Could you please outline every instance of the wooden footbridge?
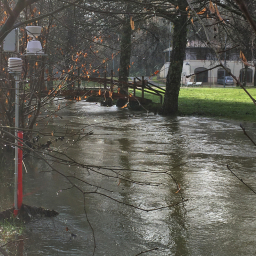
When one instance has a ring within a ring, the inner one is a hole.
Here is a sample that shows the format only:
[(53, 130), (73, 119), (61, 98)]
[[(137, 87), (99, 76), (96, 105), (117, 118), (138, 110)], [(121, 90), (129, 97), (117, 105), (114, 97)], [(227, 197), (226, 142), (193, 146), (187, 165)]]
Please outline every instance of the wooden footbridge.
[[(61, 91), (60, 95), (64, 96), (64, 97), (77, 99), (77, 97), (102, 96), (106, 98), (110, 97), (113, 99), (124, 99), (129, 97), (129, 101), (138, 101), (141, 103), (149, 102), (150, 100), (148, 99), (149, 95), (154, 95), (159, 97), (159, 102), (162, 103), (164, 92), (165, 94), (165, 89), (147, 80), (142, 76), (141, 78), (137, 77), (133, 78), (134, 81), (124, 82), (114, 79), (112, 71), (111, 73), (111, 77), (107, 78), (105, 73), (105, 77), (79, 77), (78, 84), (74, 89), (66, 89)], [(83, 81), (84, 86), (81, 86), (81, 81)]]

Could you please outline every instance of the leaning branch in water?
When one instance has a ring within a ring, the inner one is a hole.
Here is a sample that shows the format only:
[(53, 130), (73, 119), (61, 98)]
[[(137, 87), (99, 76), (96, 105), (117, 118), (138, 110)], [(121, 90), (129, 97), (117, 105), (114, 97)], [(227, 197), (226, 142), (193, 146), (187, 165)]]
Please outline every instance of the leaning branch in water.
[(247, 184), (243, 181), (244, 180), (240, 178), (233, 172), (229, 166), (230, 165), (227, 165), (227, 169), (241, 182), (255, 194), (256, 194), (256, 192)]
[(242, 125), (241, 123), (240, 126), (241, 127), (243, 131), (245, 136), (252, 142), (255, 147), (256, 145), (256, 144), (253, 139), (249, 136), (245, 129)]
[(155, 248), (144, 251), (141, 252), (135, 255), (136, 256), (142, 255), (142, 254), (146, 253), (160, 249), (157, 247)]

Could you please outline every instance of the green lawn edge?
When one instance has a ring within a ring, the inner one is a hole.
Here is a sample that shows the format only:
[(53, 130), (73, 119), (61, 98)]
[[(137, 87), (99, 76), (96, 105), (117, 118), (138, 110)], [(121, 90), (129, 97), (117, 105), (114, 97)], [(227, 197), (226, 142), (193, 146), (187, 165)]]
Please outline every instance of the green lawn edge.
[[(179, 111), (178, 115), (183, 116), (200, 116), (221, 118), (234, 120), (254, 122), (256, 121), (256, 107), (252, 101), (242, 88), (238, 87), (224, 88), (187, 88), (181, 87), (179, 95)], [(150, 107), (150, 110), (154, 109), (160, 109), (161, 105), (159, 101), (159, 97), (145, 93), (145, 98), (150, 98), (153, 102), (153, 106)], [(256, 98), (256, 88), (247, 88), (248, 92), (250, 93), (253, 98)]]

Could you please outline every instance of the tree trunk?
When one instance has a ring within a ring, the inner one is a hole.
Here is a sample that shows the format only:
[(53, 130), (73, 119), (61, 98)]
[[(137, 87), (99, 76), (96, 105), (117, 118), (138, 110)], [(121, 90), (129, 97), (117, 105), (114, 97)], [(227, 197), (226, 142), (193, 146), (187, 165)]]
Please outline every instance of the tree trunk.
[(178, 110), (178, 101), (180, 86), (182, 69), (183, 67), (183, 62), (185, 54), (187, 38), (186, 36), (187, 32), (187, 17), (185, 9), (186, 7), (186, 1), (182, 0), (179, 5), (179, 9), (181, 10), (182, 15), (176, 17), (176, 18), (173, 22), (174, 27), (173, 34), (173, 48), (171, 54), (170, 64), (166, 80), (166, 90), (164, 98), (164, 102), (162, 108), (162, 114), (167, 115), (173, 115), (177, 114)]
[[(10, 15), (6, 21), (2, 27), (1, 25), (0, 34), (0, 44), (2, 43), (5, 38), (11, 30), (13, 26), (21, 11), (28, 5), (28, 0), (27, 2), (23, 0), (18, 0), (15, 6), (12, 11), (12, 15)], [(30, 4), (34, 2), (32, 0)], [(6, 3), (8, 4), (7, 1)]]
[[(120, 63), (119, 72), (119, 80), (125, 83), (129, 82), (128, 81), (130, 64), (131, 50), (131, 38), (132, 32), (131, 27), (129, 14), (128, 16), (127, 14), (124, 20), (122, 32), (121, 43)], [(128, 3), (127, 10), (129, 13), (130, 6)], [(126, 86), (121, 86), (124, 87)]]
[(254, 82), (253, 80), (254, 84), (254, 87), (256, 87), (256, 67), (255, 65), (254, 72)]
[(53, 76), (54, 78), (53, 71), (53, 66), (51, 62), (49, 61), (48, 73), (49, 81), (47, 79), (47, 88), (48, 92), (49, 90), (53, 90)]
[(75, 84), (73, 72), (74, 70), (70, 67), (74, 64), (72, 61), (72, 55), (75, 54), (76, 50), (76, 35), (75, 18), (73, 8), (68, 8), (66, 11), (67, 18), (66, 21), (67, 33), (65, 51), (65, 69), (68, 70), (67, 73), (68, 77), (67, 78), (67, 86), (68, 90), (72, 90), (75, 89)]

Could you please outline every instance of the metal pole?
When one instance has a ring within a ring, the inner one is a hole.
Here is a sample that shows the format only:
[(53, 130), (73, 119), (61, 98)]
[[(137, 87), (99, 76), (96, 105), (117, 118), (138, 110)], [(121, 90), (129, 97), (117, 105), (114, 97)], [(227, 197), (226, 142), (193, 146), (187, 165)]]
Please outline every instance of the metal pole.
[(22, 59), (20, 58), (9, 58), (8, 61), (8, 66), (9, 72), (14, 74), (15, 84), (15, 135), (15, 163), (14, 184), (14, 215), (16, 216), (18, 213), (18, 160), (19, 156), (18, 143), (18, 138), (19, 118), (19, 84), (20, 76), (22, 69)]
[(16, 74), (15, 77), (15, 170), (14, 177), (15, 175), (14, 182), (14, 215), (17, 215), (18, 211), (18, 202), (17, 198), (18, 188), (18, 141), (17, 136), (18, 138), (19, 119), (19, 75)]

